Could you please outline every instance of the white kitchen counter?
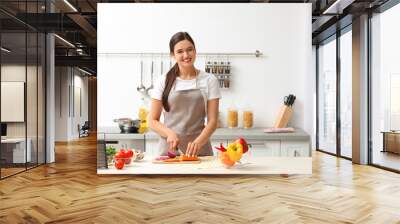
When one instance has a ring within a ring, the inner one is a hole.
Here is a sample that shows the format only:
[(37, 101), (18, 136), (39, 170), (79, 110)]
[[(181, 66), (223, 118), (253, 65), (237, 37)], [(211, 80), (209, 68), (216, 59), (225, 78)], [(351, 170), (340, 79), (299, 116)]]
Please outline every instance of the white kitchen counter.
[(264, 174), (312, 174), (312, 157), (252, 157), (242, 158), (242, 164), (236, 164), (235, 166), (228, 169), (223, 166), (216, 157), (210, 156), (206, 157), (201, 157), (202, 162), (198, 164), (155, 164), (151, 162), (152, 158), (148, 157), (141, 161), (132, 163), (121, 170), (117, 170), (114, 166), (111, 166), (107, 169), (98, 169), (96, 174), (132, 174), (136, 175), (145, 174), (257, 174), (255, 175)]
[[(295, 132), (289, 133), (265, 133), (263, 128), (252, 128), (248, 129), (238, 128), (218, 128), (211, 137), (211, 140), (230, 139), (235, 139), (241, 136), (248, 140), (296, 140), (309, 141), (310, 137), (306, 132), (296, 127)], [(147, 132), (144, 134), (138, 134), (120, 133), (119, 127), (98, 127), (98, 140), (109, 140), (136, 139), (157, 140), (159, 139), (159, 135), (151, 131)]]

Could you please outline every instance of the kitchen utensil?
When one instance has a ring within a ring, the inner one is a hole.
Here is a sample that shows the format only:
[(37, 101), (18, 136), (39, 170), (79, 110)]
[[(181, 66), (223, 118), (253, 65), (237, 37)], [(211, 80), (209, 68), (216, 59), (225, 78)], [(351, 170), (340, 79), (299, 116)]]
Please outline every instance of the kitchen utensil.
[(163, 60), (161, 58), (161, 64), (160, 75), (163, 75)]
[(290, 107), (291, 106), (294, 104), (296, 97), (295, 95), (291, 95), (291, 99), (289, 103)]
[(293, 105), (296, 98), (295, 95), (291, 94), (288, 94), (290, 95), (284, 97), (284, 105), (288, 106), (292, 106)]
[(274, 128), (282, 128), (286, 127), (292, 115), (293, 111), (292, 106), (296, 98), (293, 94), (289, 94), (289, 95), (284, 97), (284, 104), (281, 108), (278, 114), (276, 121), (274, 125)]
[(114, 119), (113, 121), (117, 123), (118, 123), (121, 133), (138, 133), (138, 130), (140, 126), (140, 121), (139, 119), (133, 120), (129, 118), (120, 118), (118, 119)]
[(148, 95), (149, 90), (150, 90), (154, 88), (153, 81), (154, 66), (154, 62), (152, 59), (151, 66), (151, 84), (147, 89), (146, 87), (146, 92)]
[(178, 155), (184, 155), (186, 153), (183, 153), (183, 151), (181, 149), (177, 148), (176, 149), (178, 153)]
[(143, 60), (141, 59), (140, 65), (141, 63), (140, 74), (140, 86), (137, 87), (137, 91), (142, 92), (143, 92), (147, 89), (146, 88), (143, 84)]

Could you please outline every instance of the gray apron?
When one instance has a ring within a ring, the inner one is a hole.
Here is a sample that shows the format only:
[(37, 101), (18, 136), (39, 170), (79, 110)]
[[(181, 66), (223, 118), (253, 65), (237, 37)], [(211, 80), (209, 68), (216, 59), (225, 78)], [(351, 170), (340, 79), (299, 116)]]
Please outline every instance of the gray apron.
[[(164, 125), (168, 128), (172, 130), (178, 135), (179, 141), (178, 147), (182, 152), (186, 153), (188, 143), (194, 141), (200, 134), (205, 127), (206, 107), (204, 98), (198, 86), (196, 77), (196, 88), (188, 90), (180, 90), (176, 91), (172, 88), (168, 98), (168, 102), (170, 106), (170, 111), (168, 112), (164, 111)], [(197, 155), (200, 156), (209, 156), (213, 155), (212, 147), (209, 141), (203, 145)], [(169, 145), (164, 137), (161, 137), (159, 143), (160, 155), (167, 155)]]

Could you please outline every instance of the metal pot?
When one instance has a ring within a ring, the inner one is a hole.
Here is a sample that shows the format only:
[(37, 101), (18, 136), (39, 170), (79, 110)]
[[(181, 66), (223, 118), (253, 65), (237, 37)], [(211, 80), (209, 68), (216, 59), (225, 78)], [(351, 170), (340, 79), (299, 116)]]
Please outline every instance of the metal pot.
[(140, 121), (139, 119), (133, 120), (129, 118), (120, 118), (118, 119), (114, 119), (113, 121), (117, 123), (118, 123), (119, 127), (121, 131), (121, 133), (138, 133), (138, 130), (140, 126)]

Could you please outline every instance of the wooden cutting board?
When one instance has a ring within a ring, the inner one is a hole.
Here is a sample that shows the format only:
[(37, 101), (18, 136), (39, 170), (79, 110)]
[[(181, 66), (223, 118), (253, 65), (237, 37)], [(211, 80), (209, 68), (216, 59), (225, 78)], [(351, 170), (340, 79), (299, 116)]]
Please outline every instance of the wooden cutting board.
[(178, 158), (177, 157), (176, 161), (169, 161), (167, 162), (163, 160), (153, 160), (152, 163), (157, 164), (196, 164), (201, 163), (201, 160), (200, 159), (196, 161), (182, 161)]

